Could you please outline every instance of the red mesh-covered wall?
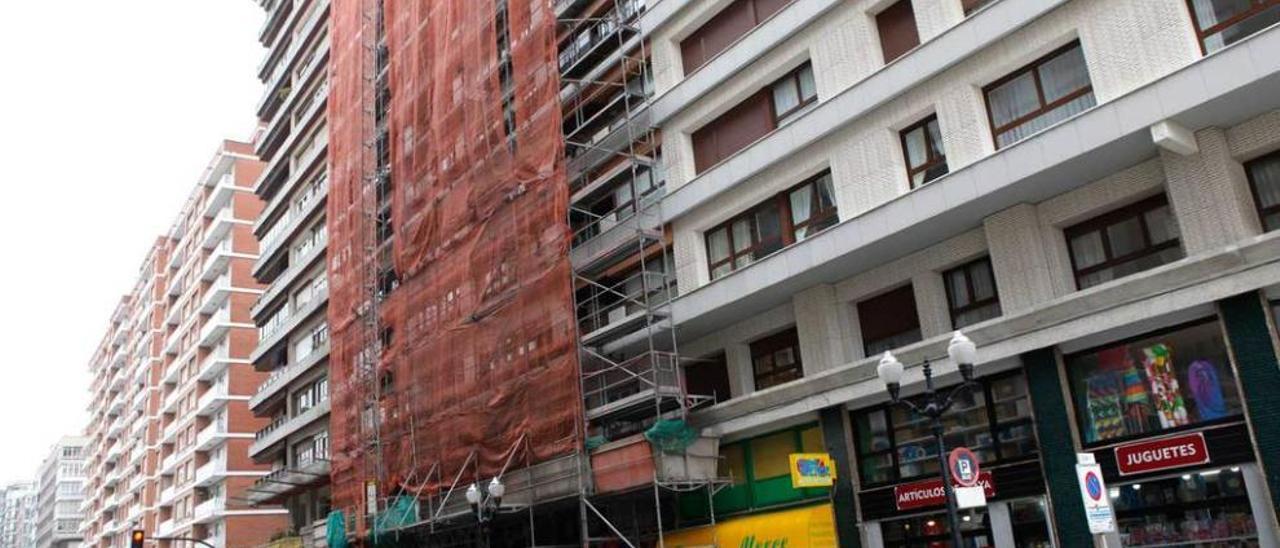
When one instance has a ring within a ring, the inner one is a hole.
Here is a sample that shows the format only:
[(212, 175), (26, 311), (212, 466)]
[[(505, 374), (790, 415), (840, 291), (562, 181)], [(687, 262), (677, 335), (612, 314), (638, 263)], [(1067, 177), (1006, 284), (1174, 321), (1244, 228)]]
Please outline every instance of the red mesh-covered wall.
[[(396, 0), (385, 3), (386, 36), (390, 58), (390, 117), (393, 243), (390, 250), (401, 284), (378, 306), (382, 325), (393, 333), (378, 366), (391, 375), (380, 407), (383, 477), (378, 478), (381, 497), (419, 482), (434, 464), (447, 484), (475, 451), (481, 479), (496, 474), (522, 436), (529, 451), (515, 459), (520, 465), (574, 452), (578, 444), (581, 409), (569, 261), (568, 199), (561, 138), (555, 24), (551, 0), (508, 0), (510, 71), (499, 71), (496, 0)], [(356, 357), (367, 336), (358, 312), (367, 301), (368, 243), (370, 193), (361, 191), (373, 157), (369, 152), (369, 49), (360, 32), (372, 32), (368, 1), (333, 2), (331, 92), (329, 101), (331, 188), (328, 209), (329, 250), (334, 507), (362, 510), (369, 452), (359, 423), (367, 386), (355, 375)], [(514, 148), (508, 144), (502, 83), (514, 85)]]

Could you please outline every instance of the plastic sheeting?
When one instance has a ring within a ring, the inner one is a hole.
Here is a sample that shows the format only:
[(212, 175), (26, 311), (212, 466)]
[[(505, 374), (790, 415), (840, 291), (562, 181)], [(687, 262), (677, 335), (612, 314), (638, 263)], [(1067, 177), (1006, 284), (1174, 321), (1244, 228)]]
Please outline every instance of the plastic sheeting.
[[(568, 193), (565, 177), (556, 56), (556, 24), (551, 0), (397, 0), (384, 4), (390, 61), (391, 219), (394, 234), (391, 254), (401, 284), (378, 306), (382, 327), (392, 333), (379, 364), (386, 390), (379, 406), (382, 478), (368, 477), (374, 453), (359, 425), (369, 386), (354, 375), (359, 350), (370, 338), (358, 312), (368, 300), (369, 242), (371, 193), (361, 192), (372, 156), (368, 137), (370, 53), (360, 34), (372, 31), (367, 0), (333, 3), (331, 95), (329, 101), (331, 190), (328, 206), (331, 354), (333, 498), (337, 508), (364, 508), (366, 481), (377, 480), (380, 497), (419, 488), (433, 465), (440, 466), (425, 490), (445, 488), (474, 452), (476, 468), (465, 471), (466, 482), (495, 475), (519, 442), (530, 451), (516, 459), (518, 466), (571, 453), (580, 445), (581, 406), (569, 260)], [(499, 56), (498, 7), (506, 3), (510, 57)], [(514, 135), (509, 135), (504, 114), (514, 114)], [(504, 103), (503, 85), (515, 87)]]

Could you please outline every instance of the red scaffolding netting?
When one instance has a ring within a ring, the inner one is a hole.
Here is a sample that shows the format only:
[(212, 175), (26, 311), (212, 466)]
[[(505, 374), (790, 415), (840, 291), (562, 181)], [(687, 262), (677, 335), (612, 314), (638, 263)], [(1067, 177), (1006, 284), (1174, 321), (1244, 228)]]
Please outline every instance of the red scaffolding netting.
[[(369, 33), (376, 32), (377, 18), (369, 16), (374, 0), (332, 3), (332, 61), (329, 105), (331, 190), (328, 206), (331, 354), (333, 498), (334, 507), (364, 510), (365, 482), (377, 479), (381, 496), (425, 480), (428, 469), (438, 465), (438, 479), (428, 489), (444, 487), (473, 455), (476, 465), (465, 481), (496, 474), (519, 442), (532, 463), (574, 452), (579, 444), (581, 408), (569, 258), (568, 198), (564, 170), (554, 12), (550, 0), (396, 0), (385, 2), (386, 51), (389, 56), (390, 223), (393, 234), (384, 248), (400, 284), (376, 307), (380, 334), (369, 336), (370, 324), (361, 315), (371, 301), (370, 276), (379, 276), (371, 240), (379, 197), (367, 187), (377, 164), (373, 141), (374, 60)], [(379, 360), (378, 451), (371, 445), (366, 408), (372, 384), (361, 379), (358, 363), (363, 348), (380, 335), (387, 340)], [(382, 466), (369, 466), (379, 453)]]

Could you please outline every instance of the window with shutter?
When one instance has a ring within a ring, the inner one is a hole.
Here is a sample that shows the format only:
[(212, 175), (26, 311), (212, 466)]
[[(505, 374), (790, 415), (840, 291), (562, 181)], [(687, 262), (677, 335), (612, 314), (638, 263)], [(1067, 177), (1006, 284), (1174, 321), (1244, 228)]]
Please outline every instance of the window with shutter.
[(896, 59), (908, 51), (919, 45), (919, 39), (911, 0), (900, 0), (878, 14), (876, 18), (884, 60), (886, 64)]
[(692, 73), (750, 31), (794, 0), (736, 0), (724, 8), (680, 43), (684, 75)]

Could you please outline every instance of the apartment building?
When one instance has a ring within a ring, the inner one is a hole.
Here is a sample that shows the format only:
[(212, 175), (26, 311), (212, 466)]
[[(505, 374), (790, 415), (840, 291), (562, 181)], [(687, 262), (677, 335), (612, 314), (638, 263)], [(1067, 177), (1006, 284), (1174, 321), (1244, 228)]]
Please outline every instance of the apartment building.
[(329, 0), (262, 0), (267, 16), (259, 37), (267, 52), (258, 72), (265, 86), (257, 114), (263, 128), (254, 150), (266, 165), (251, 187), (265, 206), (252, 227), (260, 242), (261, 253), (249, 270), (265, 289), (250, 309), (260, 337), (249, 361), (266, 375), (249, 402), (249, 409), (265, 423), (248, 449), (249, 456), (271, 470), (249, 490), (248, 499), (255, 504), (283, 504), (289, 511), (289, 530), (306, 538), (309, 546), (318, 537), (323, 542), (324, 527), (311, 527), (329, 513), (329, 473), (328, 328), (326, 314), (328, 300), (326, 203), (329, 189), (328, 180), (326, 108), (328, 89), (329, 27)]
[[(224, 141), (199, 179), (169, 232), (156, 240), (139, 269), (139, 279), (117, 307), (107, 333), (91, 361), (93, 380), (84, 534), (87, 546), (127, 546), (130, 530), (143, 529), (153, 538), (196, 538), (221, 546), (250, 545), (264, 541), (285, 523), (282, 508), (250, 507), (244, 501), (247, 489), (268, 470), (248, 460), (247, 453), (255, 431), (264, 424), (248, 410), (248, 400), (263, 377), (247, 360), (258, 339), (248, 311), (262, 290), (248, 272), (259, 250), (251, 228), (263, 205), (250, 191), (262, 168), (248, 143)], [(159, 540), (161, 546), (181, 543)]]
[[(713, 494), (675, 498), (666, 543), (741, 542), (744, 534), (799, 543), (837, 537), (840, 546), (925, 546), (949, 539), (937, 486), (936, 450), (921, 419), (893, 406), (874, 369), (887, 350), (908, 365), (902, 394), (912, 398), (923, 391), (920, 362), (931, 359), (944, 387), (960, 382), (945, 345), (958, 328), (979, 344), (976, 385), (945, 420), (947, 447), (968, 446), (982, 459), (988, 504), (965, 512), (960, 533), (980, 546), (1091, 546), (1074, 473), (1077, 452), (1091, 452), (1102, 466), (1119, 524), (1110, 544), (1139, 545), (1223, 542), (1276, 547), (1280, 431), (1272, 391), (1280, 384), (1275, 337), (1280, 270), (1274, 195), (1280, 187), (1280, 5), (1273, 1), (1173, 0), (662, 0), (646, 7), (633, 26), (647, 41), (654, 80), (643, 123), (659, 128), (664, 186), (653, 207), (671, 238), (676, 294), (667, 320), (678, 332), (686, 386), (717, 395), (716, 404), (692, 411), (689, 421), (719, 441), (720, 475), (733, 481)], [(791, 488), (788, 453), (829, 452), (839, 471), (834, 490)], [(1166, 447), (1190, 447), (1195, 459), (1135, 459)], [(635, 353), (633, 340), (617, 336), (605, 350)]]
[(83, 542), (83, 535), (79, 532), (83, 516), (82, 503), (85, 498), (84, 493), (88, 438), (81, 436), (63, 436), (51, 449), (48, 456), (43, 460), (38, 472), (36, 510), (37, 528), (35, 538), (36, 548), (78, 548)]
[(30, 548), (35, 546), (36, 518), (36, 491), (34, 482), (14, 482), (0, 487), (0, 548)]

